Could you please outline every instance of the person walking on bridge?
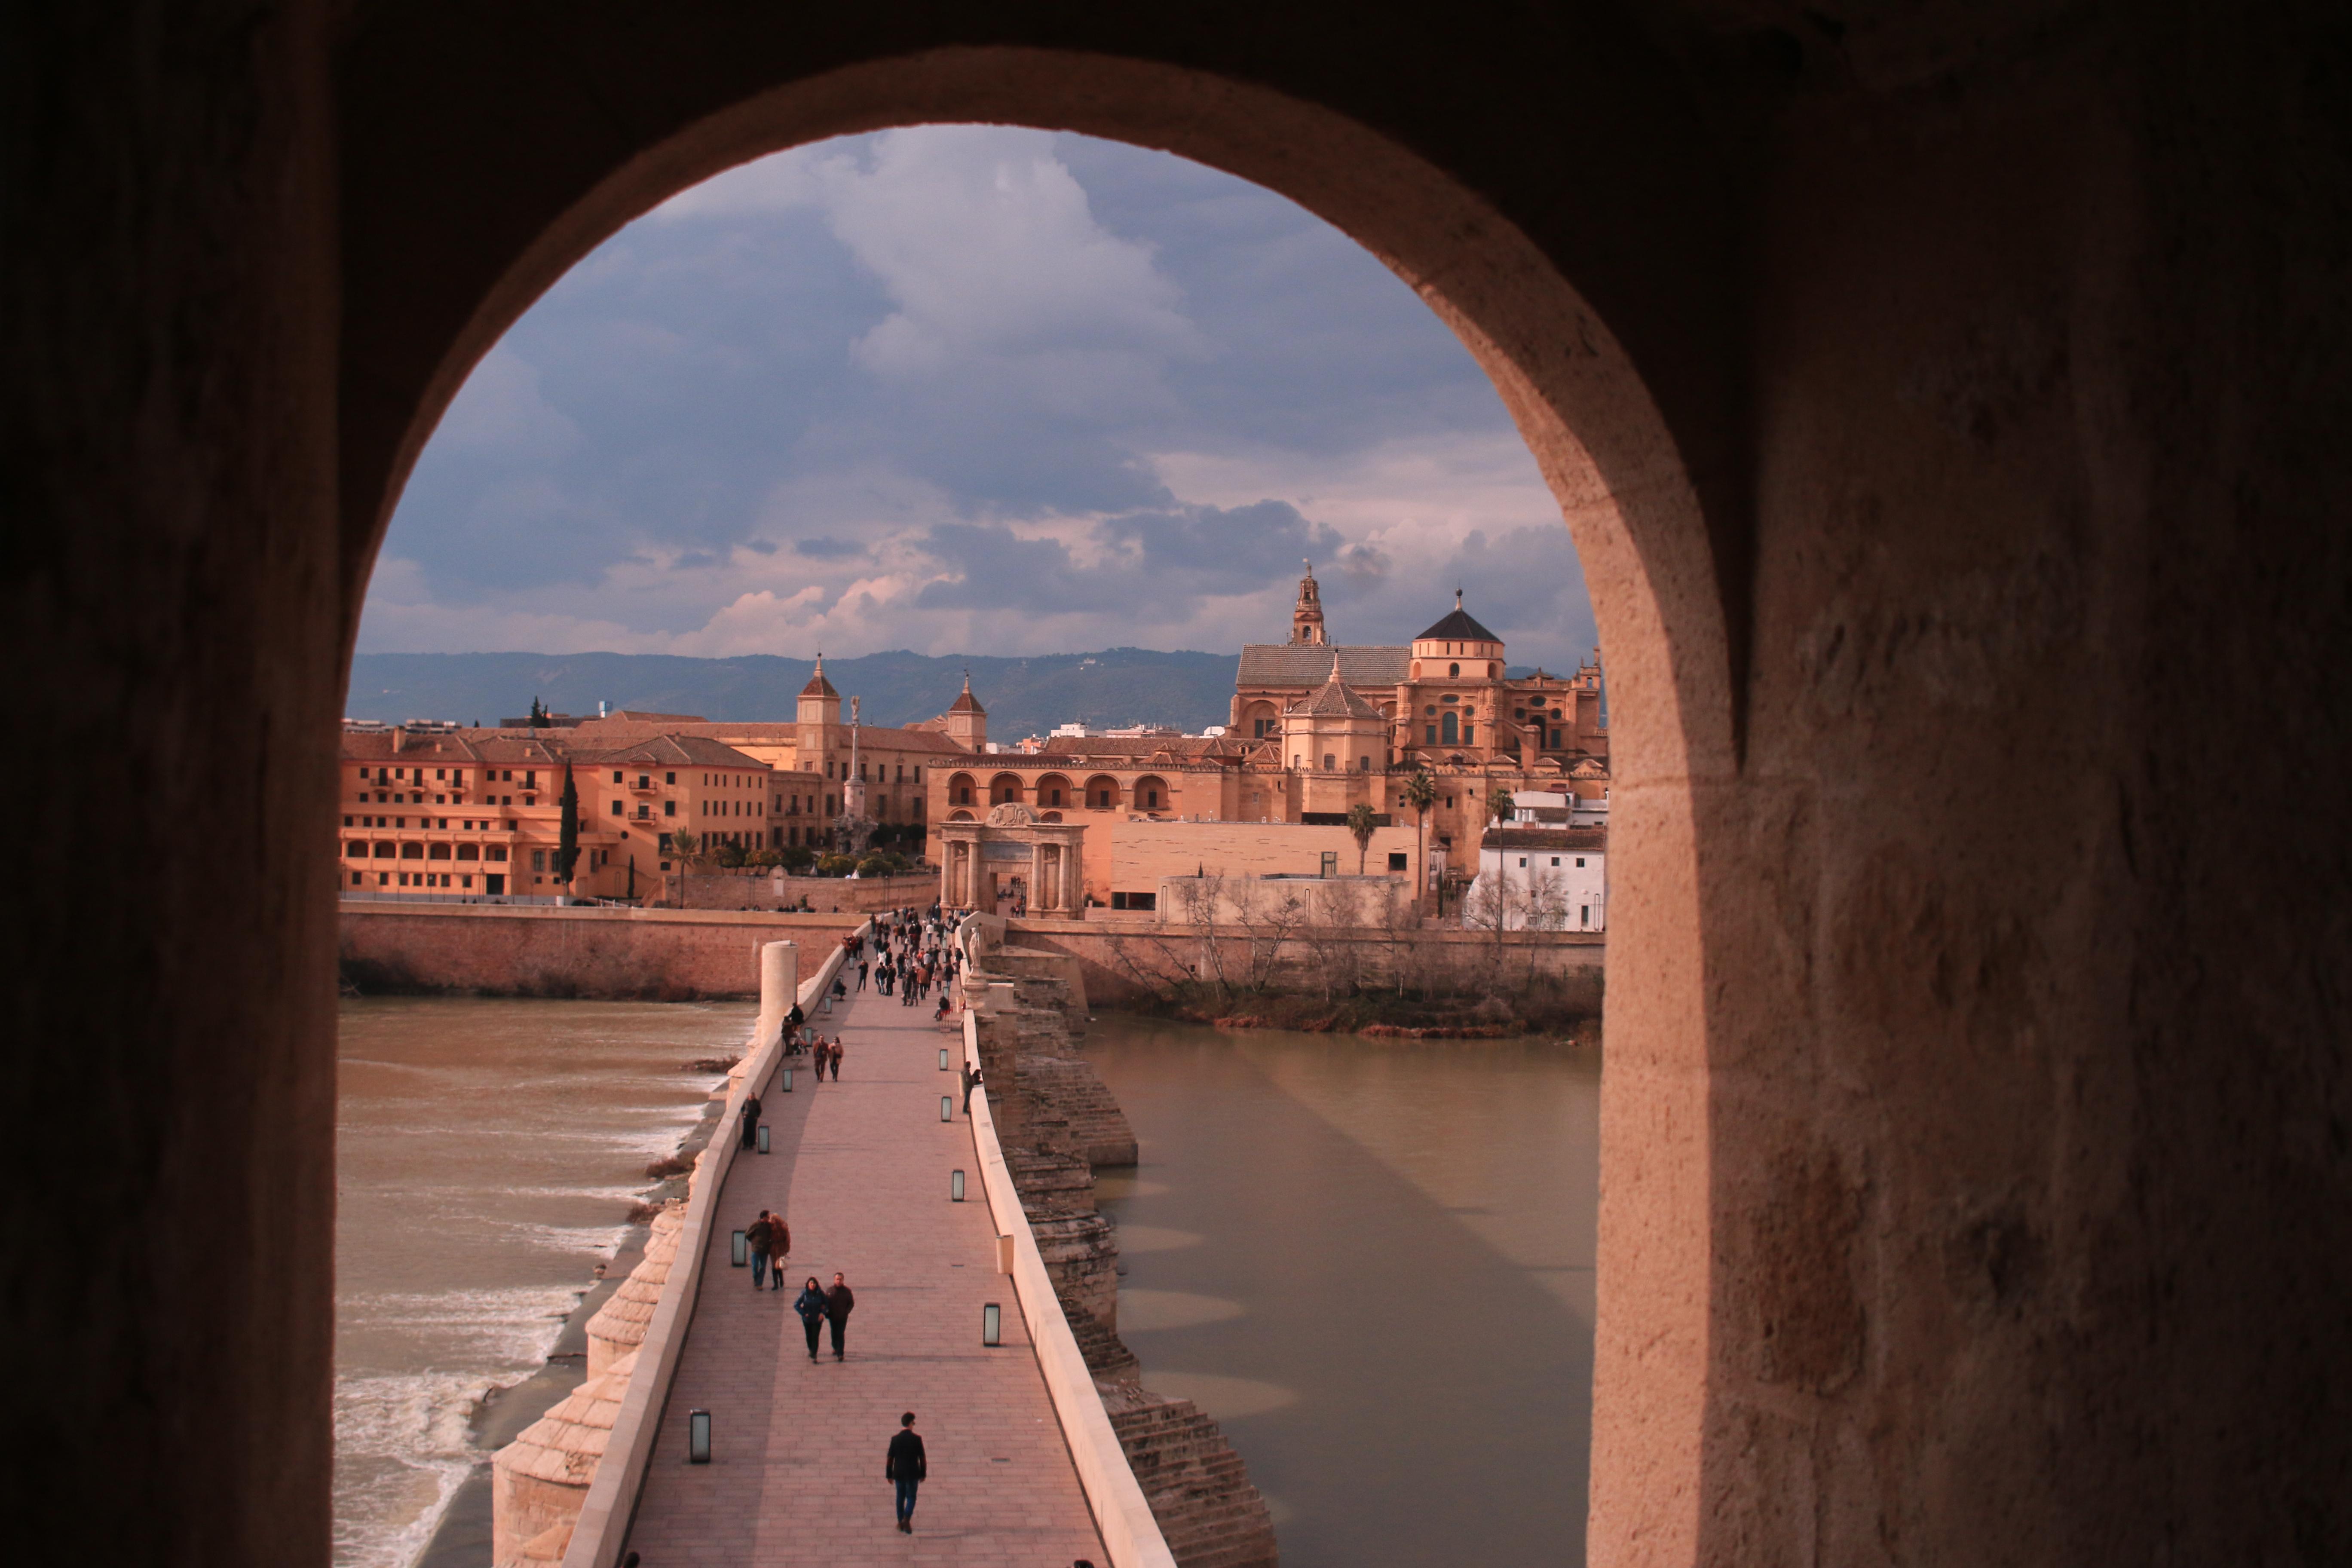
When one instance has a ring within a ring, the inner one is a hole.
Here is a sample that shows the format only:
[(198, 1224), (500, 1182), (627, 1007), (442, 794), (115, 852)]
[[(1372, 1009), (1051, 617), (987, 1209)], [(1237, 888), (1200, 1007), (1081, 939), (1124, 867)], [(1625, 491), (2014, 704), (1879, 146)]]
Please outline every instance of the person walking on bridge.
[(833, 1081), (838, 1083), (840, 1068), (844, 1052), (840, 1038), (836, 1036), (829, 1050), (830, 1071)]
[(746, 1248), (751, 1271), (751, 1285), (756, 1292), (763, 1287), (769, 1258), (769, 1244), (772, 1229), (771, 1213), (763, 1207), (758, 1216), (745, 1233)]
[(857, 983), (855, 989), (861, 994), (866, 989), (870, 964), (866, 960), (861, 958), (857, 965)]
[(781, 1213), (769, 1217), (770, 1229), (766, 1243), (770, 1264), (772, 1291), (781, 1289), (783, 1269), (787, 1263), (791, 1243), (791, 1237), (788, 1226)]
[(913, 1429), (917, 1416), (910, 1411), (902, 1415), (900, 1430), (891, 1437), (886, 1458), (885, 1478), (896, 1483), (897, 1529), (901, 1532), (912, 1534), (911, 1520), (916, 1505), (918, 1487), (927, 1475), (927, 1458), (922, 1438)]
[(834, 1282), (825, 1298), (825, 1318), (830, 1326), (830, 1336), (835, 1357), (838, 1363), (845, 1359), (845, 1334), (846, 1323), (855, 1305), (854, 1292), (846, 1285), (842, 1272), (835, 1272)]
[(826, 1321), (827, 1298), (816, 1277), (807, 1277), (804, 1286), (793, 1305), (803, 1323), (809, 1360), (817, 1362), (820, 1334)]
[(751, 1095), (746, 1098), (741, 1111), (740, 1147), (748, 1151), (756, 1146), (756, 1130), (761, 1111), (761, 1102), (756, 1095)]

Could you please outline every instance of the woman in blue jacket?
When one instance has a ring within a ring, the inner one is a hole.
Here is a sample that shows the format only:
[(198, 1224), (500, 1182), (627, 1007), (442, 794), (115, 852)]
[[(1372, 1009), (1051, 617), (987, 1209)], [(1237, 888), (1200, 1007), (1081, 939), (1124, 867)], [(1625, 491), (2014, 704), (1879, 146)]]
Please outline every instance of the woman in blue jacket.
[(813, 1362), (817, 1359), (819, 1337), (826, 1318), (827, 1298), (816, 1277), (808, 1277), (802, 1292), (796, 1297), (793, 1307), (803, 1321), (809, 1357)]

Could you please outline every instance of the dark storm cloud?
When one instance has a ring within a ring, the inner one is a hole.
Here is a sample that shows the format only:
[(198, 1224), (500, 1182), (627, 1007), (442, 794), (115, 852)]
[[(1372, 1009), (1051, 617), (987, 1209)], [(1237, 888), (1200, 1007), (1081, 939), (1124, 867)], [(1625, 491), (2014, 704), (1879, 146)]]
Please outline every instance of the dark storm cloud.
[[(820, 560), (836, 560), (860, 556), (866, 553), (865, 546), (853, 542), (819, 535), (795, 541), (793, 547), (795, 553), (807, 558)], [(766, 547), (772, 552), (773, 545)]]

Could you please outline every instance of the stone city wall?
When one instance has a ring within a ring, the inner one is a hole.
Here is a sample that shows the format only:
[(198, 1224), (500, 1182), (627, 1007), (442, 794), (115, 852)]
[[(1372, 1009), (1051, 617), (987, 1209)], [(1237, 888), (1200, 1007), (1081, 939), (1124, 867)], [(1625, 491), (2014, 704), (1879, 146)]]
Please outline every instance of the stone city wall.
[(759, 947), (773, 940), (796, 941), (811, 966), (856, 922), (848, 915), (660, 910), (590, 907), (345, 903), (341, 910), (340, 954), (343, 980), (362, 991), (451, 991), (491, 994), (675, 1000), (757, 995)]
[[(939, 896), (939, 876), (934, 872), (870, 879), (780, 876), (745, 871), (696, 871), (687, 881), (685, 909), (691, 910), (774, 910), (780, 906), (797, 906), (804, 897), (814, 912), (863, 914), (906, 907), (927, 909)], [(677, 879), (672, 873), (664, 897), (676, 901)]]
[(1601, 933), (1505, 931), (1498, 954), (1495, 932), (1441, 928), (1389, 931), (1357, 928), (1298, 928), (1284, 931), (1082, 921), (1009, 921), (1007, 941), (1024, 948), (1066, 954), (1079, 962), (1086, 994), (1093, 1005), (1114, 1007), (1149, 998), (1154, 979), (1213, 978), (1221, 960), (1224, 974), (1236, 982), (1256, 973), (1275, 985), (1295, 988), (1315, 981), (1320, 969), (1338, 968), (1372, 983), (1388, 983), (1402, 964), (1411, 983), (1486, 974), (1497, 963), (1504, 975), (1598, 976), (1605, 962), (1605, 937)]

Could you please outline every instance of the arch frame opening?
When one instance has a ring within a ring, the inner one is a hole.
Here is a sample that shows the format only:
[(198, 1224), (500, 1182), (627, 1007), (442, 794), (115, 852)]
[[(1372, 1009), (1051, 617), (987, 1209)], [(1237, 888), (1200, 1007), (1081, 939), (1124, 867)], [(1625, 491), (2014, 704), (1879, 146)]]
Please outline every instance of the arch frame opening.
[(362, 271), (346, 302), (342, 649), (346, 681), (368, 572), (406, 476), (467, 374), (539, 296), (605, 238), (676, 193), (751, 159), (836, 136), (924, 123), (1007, 123), (1096, 136), (1178, 154), (1265, 186), (1331, 223), (1386, 264), (1445, 322), (1493, 381), (1559, 505), (1583, 567), (1612, 676), (1614, 858), (1623, 875), (1612, 911), (1613, 961), (1608, 986), (1591, 1549), (1641, 1538), (1665, 1561), (1690, 1560), (1699, 1540), (1711, 1291), (1710, 1081), (1697, 796), (1738, 783), (1736, 656), (1717, 540), (1686, 446), (1710, 466), (1735, 445), (1719, 426), (1673, 429), (1632, 354), (1550, 253), (1463, 181), (1357, 117), (1206, 70), (1082, 50), (959, 46), (861, 62), (769, 85), (650, 131), (623, 125), (584, 153), (567, 196), (479, 237), (476, 251), (436, 275), (471, 279), (471, 292), (445, 290), (427, 326), (399, 306), (397, 280)]

